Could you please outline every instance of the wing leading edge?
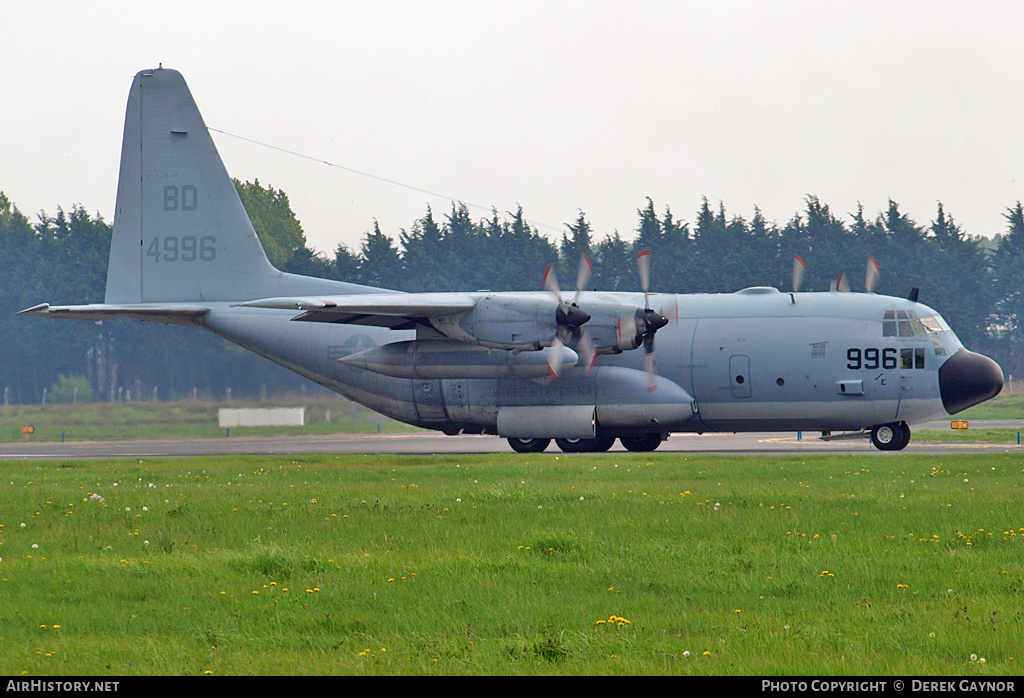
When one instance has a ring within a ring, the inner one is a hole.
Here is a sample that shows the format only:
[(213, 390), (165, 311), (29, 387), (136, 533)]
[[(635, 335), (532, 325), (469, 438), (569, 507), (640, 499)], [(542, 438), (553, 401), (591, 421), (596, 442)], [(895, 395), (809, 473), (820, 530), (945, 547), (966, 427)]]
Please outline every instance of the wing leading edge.
[(467, 312), (475, 307), (476, 299), (466, 295), (447, 293), (433, 293), (399, 294), (391, 293), (347, 296), (303, 297), (287, 297), (269, 298), (235, 304), (235, 307), (246, 307), (303, 311), (292, 320), (299, 321), (381, 326), (396, 329), (410, 329), (417, 323), (429, 318), (438, 318)]
[(210, 307), (180, 304), (97, 304), (62, 306), (51, 306), (47, 302), (18, 312), (17, 315), (55, 318), (85, 321), (99, 321), (126, 318), (182, 325), (200, 325), (202, 317), (209, 312)]

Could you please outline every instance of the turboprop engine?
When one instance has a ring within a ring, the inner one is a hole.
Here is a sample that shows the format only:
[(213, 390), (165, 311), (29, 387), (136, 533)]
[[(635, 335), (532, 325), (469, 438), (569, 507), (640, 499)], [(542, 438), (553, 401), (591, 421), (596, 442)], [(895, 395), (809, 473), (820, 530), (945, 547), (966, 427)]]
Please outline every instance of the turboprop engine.
[(454, 340), (499, 349), (537, 349), (552, 345), (558, 332), (578, 328), (590, 319), (590, 315), (577, 307), (558, 302), (547, 294), (517, 294), (495, 293), (480, 298), (471, 310), (464, 313), (429, 318), (431, 325), (440, 333)]

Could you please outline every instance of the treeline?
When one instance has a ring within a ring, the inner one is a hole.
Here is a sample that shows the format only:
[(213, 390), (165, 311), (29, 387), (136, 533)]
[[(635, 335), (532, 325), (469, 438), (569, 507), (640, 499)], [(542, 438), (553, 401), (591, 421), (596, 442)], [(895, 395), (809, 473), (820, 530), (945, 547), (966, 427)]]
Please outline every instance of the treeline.
[[(677, 293), (728, 292), (763, 283), (790, 289), (793, 254), (800, 254), (809, 265), (800, 290), (826, 290), (844, 270), (854, 291), (862, 290), (868, 254), (874, 256), (883, 270), (875, 292), (904, 297), (913, 286), (921, 289), (921, 301), (942, 313), (967, 346), (995, 357), (1007, 373), (1020, 375), (1024, 354), (1024, 232), (1024, 210), (1019, 202), (1005, 212), (1006, 230), (994, 239), (967, 235), (939, 203), (934, 220), (923, 226), (902, 213), (895, 202), (870, 219), (862, 209), (839, 217), (814, 196), (784, 225), (766, 221), (758, 210), (749, 221), (703, 201), (692, 224), (676, 219), (668, 207), (659, 212), (650, 198), (637, 212), (638, 224), (628, 240), (617, 231), (598, 237), (582, 211), (554, 242), (528, 223), (522, 210), (474, 220), (465, 205), (456, 203), (441, 216), (430, 210), (392, 238), (375, 223), (355, 251), (339, 244), (331, 256), (311, 249), (285, 193), (257, 182), (235, 183), (271, 262), (285, 271), (409, 291), (539, 290), (545, 265), (554, 261), (563, 290), (571, 292), (581, 251), (587, 251), (595, 266), (591, 289), (633, 291), (639, 288), (634, 252), (652, 250), (651, 290)], [(99, 323), (64, 322), (14, 317), (16, 311), (44, 301), (56, 304), (103, 301), (111, 225), (79, 206), (31, 222), (0, 192), (0, 260), (7, 272), (0, 280), (0, 326), (5, 360), (0, 368), (0, 384), (9, 403), (36, 403), (44, 400), (109, 400), (200, 397), (247, 397), (305, 389), (307, 381), (200, 330), (126, 321)]]

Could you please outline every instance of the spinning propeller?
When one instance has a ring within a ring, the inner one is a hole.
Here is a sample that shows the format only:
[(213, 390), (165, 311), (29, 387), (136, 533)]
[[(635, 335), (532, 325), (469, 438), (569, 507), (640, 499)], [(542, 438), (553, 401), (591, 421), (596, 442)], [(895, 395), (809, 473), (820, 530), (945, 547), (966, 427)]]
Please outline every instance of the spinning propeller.
[(793, 273), (793, 291), (794, 293), (798, 292), (802, 279), (807, 268), (806, 263), (800, 255), (794, 254)]
[[(867, 264), (865, 280), (865, 289), (867, 293), (873, 293), (881, 274), (880, 267), (874, 257), (869, 255)], [(800, 255), (794, 255), (793, 274), (793, 292), (798, 292), (802, 279), (807, 268), (806, 263)], [(833, 283), (831, 289), (840, 292), (850, 292), (848, 277), (844, 270)]]
[(869, 255), (867, 266), (865, 287), (867, 293), (873, 293), (876, 284), (881, 274), (880, 267), (874, 257)]
[[(573, 302), (569, 303), (563, 297), (552, 265), (548, 266), (544, 274), (543, 288), (554, 296), (558, 303), (555, 334), (551, 345), (552, 350), (548, 365), (549, 371), (556, 379), (560, 370), (559, 360), (567, 346), (573, 346), (580, 358), (580, 365), (586, 366), (588, 372), (593, 368), (599, 349), (584, 325), (591, 320), (591, 314), (580, 308), (583, 292), (593, 273), (593, 266), (585, 252), (580, 259)], [(648, 392), (656, 388), (656, 363), (654, 353), (654, 338), (657, 331), (668, 324), (669, 320), (661, 313), (651, 308), (649, 286), (651, 252), (643, 249), (637, 256), (638, 269), (644, 298), (644, 307), (619, 313), (615, 323), (615, 337), (613, 345), (610, 336), (601, 343), (607, 342), (606, 351), (617, 352), (644, 346), (644, 368), (648, 378)], [(607, 317), (608, 311), (617, 306), (599, 302), (597, 311), (601, 317)]]
[(552, 344), (551, 356), (547, 363), (549, 372), (556, 380), (561, 370), (560, 358), (564, 352), (566, 341), (576, 341), (580, 357), (590, 370), (596, 357), (593, 345), (586, 336), (582, 326), (591, 319), (591, 315), (579, 308), (578, 304), (582, 290), (592, 274), (592, 268), (589, 258), (584, 254), (581, 259), (576, 286), (576, 294), (573, 304), (566, 303), (562, 297), (553, 266), (549, 263), (543, 278), (543, 288), (554, 295), (558, 302), (556, 314), (556, 329)]
[[(657, 331), (669, 323), (665, 316), (651, 308), (649, 296), (650, 264), (651, 250), (643, 250), (637, 254), (637, 261), (641, 284), (644, 295), (645, 305), (643, 309), (638, 309), (633, 315), (633, 323), (635, 327), (636, 335), (644, 347), (644, 366), (648, 379), (647, 392), (656, 390), (656, 362), (654, 354), (654, 338)], [(621, 317), (618, 326), (620, 343), (625, 339), (623, 321)]]
[[(874, 289), (881, 274), (880, 267), (874, 257), (869, 255), (866, 269), (865, 284), (865, 289), (868, 294), (873, 293)], [(843, 270), (840, 274), (836, 282), (836, 290), (840, 292), (849, 292), (850, 290), (847, 274)]]

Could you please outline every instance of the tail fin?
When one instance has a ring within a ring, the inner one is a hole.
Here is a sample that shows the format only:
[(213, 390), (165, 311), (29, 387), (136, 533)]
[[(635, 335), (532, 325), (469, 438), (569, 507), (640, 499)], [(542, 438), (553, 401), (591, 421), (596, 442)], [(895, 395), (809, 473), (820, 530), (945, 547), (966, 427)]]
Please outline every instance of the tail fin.
[(270, 264), (184, 80), (179, 72), (163, 68), (138, 72), (133, 81), (127, 107), (105, 300), (108, 304), (180, 302), (240, 301), (285, 294), (353, 292), (352, 285), (281, 273)]

